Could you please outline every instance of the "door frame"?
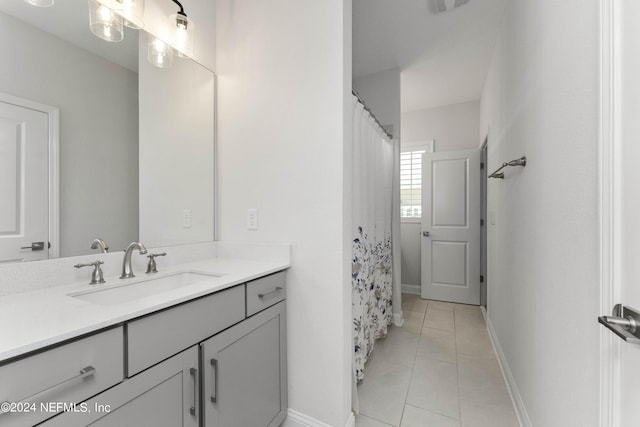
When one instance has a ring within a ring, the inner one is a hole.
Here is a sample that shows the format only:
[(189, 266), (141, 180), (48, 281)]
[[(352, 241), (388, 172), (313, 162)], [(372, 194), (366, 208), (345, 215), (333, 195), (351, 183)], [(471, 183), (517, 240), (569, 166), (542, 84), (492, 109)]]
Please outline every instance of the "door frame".
[[(609, 315), (615, 303), (621, 301), (621, 266), (617, 256), (621, 248), (621, 199), (620, 195), (621, 181), (621, 167), (620, 109), (621, 97), (619, 21), (620, 10), (615, 0), (600, 0), (600, 93), (598, 155), (598, 182), (600, 294), (600, 315)], [(600, 326), (600, 427), (611, 427), (619, 425), (620, 403), (620, 366), (621, 340), (604, 328)], [(594, 328), (598, 326), (594, 318)]]
[(488, 290), (488, 169), (488, 147), (489, 137), (488, 133), (480, 147), (480, 157), (481, 161), (480, 176), (480, 216), (481, 222), (480, 235), (480, 272), (481, 276), (480, 289), (480, 306), (487, 310)]
[(48, 115), (48, 190), (49, 198), (48, 202), (49, 210), (48, 215), (49, 241), (51, 245), (48, 254), (49, 259), (59, 257), (59, 164), (59, 110), (58, 108), (4, 93), (0, 92), (0, 102), (10, 104), (40, 112)]

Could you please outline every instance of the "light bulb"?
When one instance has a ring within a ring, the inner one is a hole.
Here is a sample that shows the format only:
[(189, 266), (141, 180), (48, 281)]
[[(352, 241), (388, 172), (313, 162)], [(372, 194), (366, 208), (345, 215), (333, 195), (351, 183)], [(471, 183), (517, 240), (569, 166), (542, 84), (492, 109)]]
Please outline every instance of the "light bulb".
[(124, 23), (127, 27), (135, 29), (140, 29), (144, 28), (144, 16), (145, 0), (111, 0), (111, 6), (118, 14), (124, 18)]
[(171, 39), (171, 43), (179, 57), (193, 57), (194, 51), (194, 39), (193, 35), (195, 28), (195, 23), (185, 15), (180, 13), (171, 15), (172, 22), (174, 22), (174, 30)]
[(108, 7), (102, 4), (97, 0), (89, 0), (89, 7), (90, 29), (96, 36), (104, 40), (112, 42), (118, 42), (123, 40), (124, 34), (123, 26), (124, 22), (122, 17), (115, 13)]
[(148, 61), (153, 65), (160, 68), (165, 68), (171, 66), (173, 59), (173, 49), (171, 46), (160, 39), (159, 38), (151, 37), (148, 44)]
[(98, 13), (102, 21), (110, 21), (112, 18), (112, 13), (110, 9), (103, 5), (98, 6)]

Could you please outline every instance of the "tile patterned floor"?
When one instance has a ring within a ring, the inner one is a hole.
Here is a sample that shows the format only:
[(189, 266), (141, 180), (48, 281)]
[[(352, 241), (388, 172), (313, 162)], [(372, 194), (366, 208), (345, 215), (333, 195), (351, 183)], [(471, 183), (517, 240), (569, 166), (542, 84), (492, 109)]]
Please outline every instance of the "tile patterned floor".
[(360, 415), (356, 417), (356, 427), (517, 427), (518, 422), (509, 396), (479, 307), (435, 301), (423, 300), (417, 295), (403, 294), (402, 306), (405, 322), (402, 328), (391, 326), (387, 337), (376, 342), (374, 351), (365, 368), (365, 378), (358, 387), (360, 406)]

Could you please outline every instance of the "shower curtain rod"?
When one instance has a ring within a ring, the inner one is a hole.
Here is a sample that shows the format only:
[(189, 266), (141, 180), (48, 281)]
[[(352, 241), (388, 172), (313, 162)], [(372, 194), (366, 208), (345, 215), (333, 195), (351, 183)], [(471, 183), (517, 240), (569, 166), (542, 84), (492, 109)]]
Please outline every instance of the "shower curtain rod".
[(385, 135), (391, 140), (393, 140), (393, 138), (384, 128), (381, 123), (373, 113), (367, 106), (363, 99), (360, 96), (356, 91), (355, 89), (352, 89), (352, 93), (364, 107), (364, 110), (368, 112)]

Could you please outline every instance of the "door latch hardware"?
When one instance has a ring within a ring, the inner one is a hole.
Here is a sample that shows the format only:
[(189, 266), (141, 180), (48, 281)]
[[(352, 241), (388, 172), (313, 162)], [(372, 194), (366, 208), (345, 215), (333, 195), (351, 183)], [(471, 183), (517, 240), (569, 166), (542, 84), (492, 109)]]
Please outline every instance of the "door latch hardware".
[(423, 231), (422, 234), (424, 237), (428, 237), (430, 236), (430, 232), (428, 231)]
[(598, 317), (598, 322), (602, 324), (613, 332), (625, 341), (632, 343), (640, 343), (640, 312), (637, 310), (621, 304), (616, 304), (613, 309), (612, 316), (602, 316)]
[[(21, 249), (30, 249), (33, 251), (39, 251), (44, 250), (44, 242), (31, 242), (33, 243), (29, 246), (21, 247)], [(50, 248), (50, 243), (49, 246)]]

